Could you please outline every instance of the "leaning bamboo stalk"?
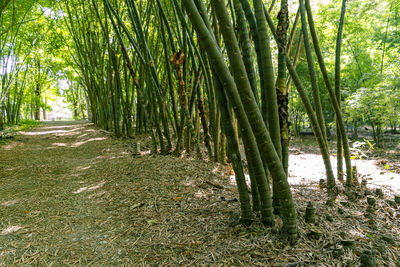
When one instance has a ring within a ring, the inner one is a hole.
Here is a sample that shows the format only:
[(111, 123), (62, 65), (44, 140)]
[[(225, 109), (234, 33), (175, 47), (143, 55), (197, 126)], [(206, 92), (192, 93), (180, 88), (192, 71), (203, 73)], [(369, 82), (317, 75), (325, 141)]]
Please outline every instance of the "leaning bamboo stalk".
[[(341, 13), (338, 30), (336, 42), (335, 65), (335, 92), (336, 98), (341, 111), (341, 104), (340, 71), (340, 61), (342, 37), (343, 28), (345, 11), (346, 7), (346, 0), (343, 0), (342, 3)], [(336, 130), (337, 152), (337, 176), (339, 181), (344, 181), (343, 174), (343, 142), (340, 130), (338, 126), (339, 122), (336, 118)]]
[[(263, 103), (266, 107), (267, 117), (267, 122), (266, 124), (277, 154), (282, 160), (282, 151), (280, 126), (278, 110), (277, 91), (275, 87), (275, 79), (272, 61), (272, 58), (268, 34), (268, 30), (263, 10), (263, 4), (261, 0), (254, 0), (253, 2), (255, 13), (258, 36), (263, 73), (260, 77), (263, 81), (264, 88), (261, 89), (265, 92), (265, 99), (263, 99)], [(280, 214), (280, 197), (278, 192), (279, 178), (273, 175), (272, 174), (273, 185), (272, 183), (273, 191), (273, 201), (274, 211), (276, 214)]]
[(314, 46), (321, 72), (327, 89), (329, 94), (331, 104), (332, 104), (336, 117), (338, 121), (339, 128), (341, 132), (342, 141), (344, 153), (346, 168), (346, 186), (351, 187), (352, 185), (352, 168), (350, 156), (350, 151), (348, 139), (342, 114), (341, 109), (335, 94), (332, 88), (332, 85), (327, 72), (326, 68), (319, 45), (318, 39), (316, 33), (314, 23), (312, 16), (310, 3), (309, 0), (306, 0), (306, 6), (308, 17), (309, 24)]
[(256, 73), (254, 67), (252, 53), (250, 43), (249, 34), (246, 23), (245, 16), (243, 9), (239, 0), (233, 0), (234, 8), (237, 19), (239, 38), (241, 45), (243, 57), (243, 61), (244, 61), (247, 73), (252, 90), (258, 105), (260, 105), (260, 102), (258, 94)]
[[(291, 240), (297, 239), (297, 222), (295, 209), (289, 184), (278, 153), (276, 148), (267, 128), (263, 122), (262, 116), (260, 111), (253, 96), (242, 59), (240, 55), (240, 51), (232, 25), (222, 0), (216, 0), (211, 3), (217, 15), (220, 24), (223, 29), (222, 33), (225, 41), (225, 45), (232, 68), (234, 81), (232, 85), (237, 86), (239, 96), (245, 110), (246, 115), (256, 138), (259, 149), (264, 161), (267, 165), (272, 177), (276, 177), (274, 181), (277, 185), (277, 192), (283, 221), (285, 230)], [(264, 29), (258, 29), (261, 35)], [(265, 47), (262, 50), (267, 51)], [(261, 24), (257, 21), (257, 25)]]
[(327, 139), (325, 127), (325, 119), (324, 119), (322, 106), (320, 94), (314, 65), (314, 61), (312, 55), (308, 32), (307, 21), (304, 5), (304, 0), (300, 0), (300, 12), (302, 25), (303, 39), (306, 54), (308, 69), (311, 85), (313, 97), (314, 102), (315, 110), (324, 141), (325, 143)]
[[(324, 141), (321, 129), (316, 115), (303, 85), (289, 57), (286, 56), (285, 61), (286, 61), (286, 65), (292, 78), (301, 100), (308, 116), (319, 147), (321, 152), (327, 174), (327, 178), (329, 174), (329, 176), (334, 177), (333, 173), (329, 155), (329, 152), (325, 142)], [(265, 12), (268, 24), (276, 41), (278, 39), (275, 26), (268, 12)]]
[[(238, 120), (240, 120), (240, 128), (242, 132), (243, 140), (246, 146), (253, 148), (254, 156), (258, 151), (256, 141), (239, 96), (237, 93), (237, 88), (221, 54), (215, 39), (212, 35), (212, 31), (206, 27), (204, 22), (192, 0), (188, 0), (184, 2), (188, 14), (197, 32), (199, 38), (205, 51), (207, 52), (211, 64), (212, 64), (214, 72), (218, 74), (218, 78), (221, 82), (223, 87), (217, 87), (216, 90), (221, 90), (221, 88), (225, 89), (229, 99), (234, 106), (234, 109), (237, 114)], [(273, 224), (274, 222), (272, 210), (272, 205), (271, 196), (269, 190), (268, 180), (266, 179), (265, 174), (260, 156), (254, 158), (260, 167), (258, 170), (264, 175), (264, 179), (257, 180), (257, 185), (260, 190), (260, 198), (263, 198), (263, 206), (261, 213), (265, 224)]]
[[(286, 179), (286, 175), (268, 132), (266, 128), (250, 87), (245, 70), (243, 62), (240, 56), (235, 56), (240, 54), (235, 35), (223, 2), (219, 1), (212, 1), (214, 8), (217, 12), (220, 23), (224, 29), (223, 33), (228, 34), (225, 43), (231, 63), (234, 74), (237, 70), (241, 75), (235, 75), (236, 81), (233, 79), (215, 42), (206, 28), (192, 1), (190, 0), (184, 0), (184, 4), (187, 10), (192, 23), (196, 30), (200, 39), (205, 45), (215, 68), (227, 91), (229, 98), (233, 102), (237, 116), (241, 124), (248, 122), (257, 140), (257, 143), (262, 155), (265, 159), (272, 174), (282, 178), (281, 183), (280, 192), (286, 196), (285, 200), (282, 204), (282, 210), (285, 232), (287, 232), (291, 240), (295, 240), (297, 237), (296, 214), (289, 186)], [(238, 92), (239, 87), (241, 92), (244, 99), (241, 98)]]

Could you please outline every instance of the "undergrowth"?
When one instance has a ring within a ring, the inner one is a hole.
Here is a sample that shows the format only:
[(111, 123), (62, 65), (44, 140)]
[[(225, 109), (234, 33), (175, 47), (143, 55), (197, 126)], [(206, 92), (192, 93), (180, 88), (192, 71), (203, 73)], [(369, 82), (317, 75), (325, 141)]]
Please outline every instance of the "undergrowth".
[(6, 128), (2, 131), (0, 131), (0, 147), (6, 143), (7, 139), (12, 138), (16, 132), (21, 131), (28, 130), (36, 127), (41, 125), (41, 122), (39, 121), (27, 119), (28, 120), (22, 120), (16, 125), (6, 125)]
[(14, 130), (15, 131), (27, 130), (38, 126), (42, 124), (41, 123), (40, 121), (33, 120), (27, 119), (29, 120), (21, 120), (18, 124)]

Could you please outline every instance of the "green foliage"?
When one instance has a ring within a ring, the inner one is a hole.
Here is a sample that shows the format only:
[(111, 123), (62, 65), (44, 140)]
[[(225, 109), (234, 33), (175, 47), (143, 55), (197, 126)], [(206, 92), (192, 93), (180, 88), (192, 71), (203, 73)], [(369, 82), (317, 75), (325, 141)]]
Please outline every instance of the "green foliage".
[[(16, 125), (8, 125), (5, 130), (7, 134), (12, 136), (14, 132), (22, 131), (34, 128), (41, 125), (42, 124), (38, 121), (32, 120), (27, 119), (29, 120), (22, 120)], [(1, 133), (0, 136), (0, 147), (5, 144), (6, 140), (4, 137), (3, 139)]]
[[(399, 72), (400, 64), (398, 57), (400, 50), (399, 26), (400, 22), (400, 6), (389, 0), (375, 0), (369, 1), (356, 0), (347, 2), (343, 36), (341, 68), (341, 81), (343, 106), (346, 113), (344, 119), (354, 127), (359, 127), (366, 124), (376, 128), (389, 127), (393, 129), (399, 127), (400, 121), (398, 113), (400, 106), (400, 76)], [(340, 15), (341, 0), (333, 0), (326, 4), (320, 4), (313, 6), (316, 11), (315, 19), (319, 40), (331, 80), (334, 75), (335, 51), (335, 43)], [(324, 116), (328, 125), (336, 123), (329, 102), (328, 95), (318, 73), (318, 83), (321, 90), (321, 101), (324, 108)], [(307, 79), (304, 51), (302, 51), (297, 69), (301, 79), (310, 92), (311, 88)], [(297, 93), (292, 91), (291, 102), (291, 114), (303, 114), (304, 110), (298, 98)]]
[(35, 120), (25, 119), (20, 121), (15, 129), (15, 131), (21, 131), (31, 129), (40, 125), (42, 124), (40, 122)]
[(59, 82), (64, 76), (64, 70), (73, 68), (72, 59), (68, 46), (71, 42), (64, 20), (64, 12), (60, 10), (57, 1), (50, 1), (46, 0), (38, 1), (25, 0), (21, 1), (11, 0), (0, 15), (0, 110), (3, 115), (0, 120), (8, 124), (15, 124), (22, 118), (34, 118), (39, 119), (40, 113), (51, 110), (47, 102), (62, 97), (62, 91)]
[(360, 88), (346, 99), (345, 109), (348, 115), (349, 122), (355, 122), (361, 120), (367, 122), (372, 126), (385, 126), (398, 125), (400, 118), (398, 111), (399, 101), (400, 99), (398, 95), (394, 95), (392, 90), (384, 87), (379, 87), (375, 88)]
[(361, 121), (366, 123), (372, 127), (374, 140), (378, 146), (382, 145), (382, 132), (384, 127), (390, 127), (394, 130), (400, 123), (399, 105), (400, 97), (398, 91), (386, 86), (381, 85), (374, 88), (360, 88), (346, 99), (345, 108), (348, 117), (348, 121), (354, 125), (356, 125)]

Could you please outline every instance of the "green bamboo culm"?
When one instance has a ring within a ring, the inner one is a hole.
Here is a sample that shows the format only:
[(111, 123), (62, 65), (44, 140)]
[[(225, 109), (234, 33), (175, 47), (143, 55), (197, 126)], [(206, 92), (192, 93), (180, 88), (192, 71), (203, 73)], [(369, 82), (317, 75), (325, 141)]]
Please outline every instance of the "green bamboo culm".
[[(287, 68), (299, 95), (305, 109), (317, 141), (319, 147), (321, 152), (327, 174), (325, 175), (332, 177), (331, 179), (334, 183), (334, 177), (333, 172), (330, 160), (328, 148), (324, 140), (316, 114), (311, 104), (310, 100), (297, 72), (291, 61), (289, 57), (286, 56), (285, 59)], [(268, 12), (265, 12), (268, 24), (273, 35), (276, 41), (278, 39), (277, 32), (276, 28)], [(335, 186), (329, 190), (330, 196), (335, 197), (336, 193)]]
[[(173, 125), (175, 132), (179, 132), (180, 126), (179, 121), (178, 110), (177, 106), (175, 93), (171, 70), (169, 62), (168, 51), (167, 41), (166, 41), (164, 25), (165, 22), (161, 21), (160, 24), (161, 24), (162, 42), (163, 42), (164, 54), (165, 66), (167, 74), (169, 90), (173, 114), (175, 124), (173, 124)], [(175, 46), (172, 40), (172, 47), (173, 51), (177, 51), (176, 50)], [(167, 25), (167, 29), (170, 29), (169, 25)], [(164, 13), (162, 12), (160, 11), (160, 13)], [(161, 11), (161, 6), (160, 9)]]
[(300, 10), (302, 26), (303, 38), (304, 45), (306, 53), (307, 60), (309, 73), (310, 77), (313, 96), (315, 107), (315, 111), (319, 128), (321, 132), (322, 145), (327, 152), (327, 155), (324, 155), (326, 159), (325, 160), (326, 163), (329, 163), (329, 167), (326, 169), (328, 193), (333, 195), (335, 191), (336, 185), (334, 176), (330, 162), (329, 153), (326, 134), (325, 129), (325, 125), (320, 98), (319, 90), (317, 82), (316, 74), (314, 66), (314, 61), (312, 55), (307, 27), (306, 17), (304, 5), (304, 0), (300, 0)]
[[(250, 28), (250, 34), (252, 38), (254, 46), (254, 49), (256, 53), (257, 63), (258, 69), (258, 73), (260, 77), (263, 77), (263, 71), (261, 59), (259, 36), (258, 35), (256, 19), (253, 11), (252, 10), (250, 3), (248, 0), (239, 0)], [(261, 91), (261, 102), (260, 100), (258, 104), (262, 109), (262, 115), (266, 124), (268, 124), (267, 121), (267, 108), (265, 104), (266, 99), (265, 95), (265, 91)], [(264, 88), (264, 80), (260, 78), (260, 88)]]
[[(266, 183), (267, 175), (265, 171), (261, 157), (256, 144), (254, 135), (249, 127), (240, 127), (240, 131), (242, 134), (242, 138), (244, 145), (245, 153), (248, 164), (248, 169), (250, 177), (251, 185), (252, 203), (252, 207), (254, 212), (260, 212), (264, 222), (269, 225), (272, 220), (271, 217), (269, 202), (270, 204), (269, 198), (270, 192), (269, 194), (268, 184)], [(211, 26), (208, 20), (208, 18), (202, 14), (206, 14), (206, 10), (204, 4), (201, 0), (195, 0), (196, 5), (199, 10), (200, 15), (202, 16), (203, 21), (212, 37), (213, 33)], [(220, 81), (217, 77), (215, 70), (213, 70), (214, 78), (214, 82), (216, 91), (220, 90), (224, 90), (222, 85)], [(263, 203), (267, 203), (267, 205), (264, 205), (264, 209), (261, 209), (261, 203), (260, 198), (263, 198)], [(259, 190), (263, 193), (260, 195)]]
[(314, 103), (315, 109), (316, 114), (321, 131), (323, 136), (324, 142), (327, 142), (325, 127), (325, 120), (323, 114), (320, 94), (314, 65), (314, 61), (312, 55), (308, 32), (307, 21), (304, 5), (304, 0), (300, 0), (300, 10), (302, 26), (303, 38), (307, 61), (308, 70), (310, 78), (311, 85)]
[(255, 101), (242, 59), (239, 47), (232, 24), (229, 19), (229, 16), (222, 0), (211, 1), (213, 9), (216, 13), (221, 27), (224, 29), (223, 34), (228, 55), (234, 76), (233, 80), (224, 62), (219, 50), (215, 51), (215, 55), (221, 59), (221, 69), (225, 69), (218, 74), (226, 78), (225, 82), (230, 84), (225, 87), (233, 90), (235, 95), (238, 93), (240, 98), (238, 104), (242, 103), (254, 134), (257, 140), (257, 144), (263, 159), (267, 164), (272, 176), (279, 177), (275, 180), (278, 182), (278, 194), (281, 206), (284, 232), (288, 234), (289, 239), (294, 242), (297, 238), (297, 223), (296, 212), (289, 184), (280, 159), (272, 141), (268, 131), (263, 121), (261, 113)]
[[(265, 94), (265, 98), (263, 102), (266, 106), (267, 125), (275, 150), (281, 160), (282, 157), (282, 151), (280, 130), (277, 98), (275, 86), (275, 80), (268, 34), (268, 30), (263, 9), (264, 7), (262, 0), (254, 0), (253, 3), (254, 7), (258, 36), (263, 76), (259, 76), (263, 81), (264, 88), (260, 88)], [(274, 214), (280, 214), (280, 203), (278, 189), (278, 177), (272, 175), (273, 200)]]
[[(252, 166), (252, 172), (256, 175), (255, 179), (257, 183), (257, 187), (261, 204), (260, 209), (263, 222), (267, 225), (273, 225), (274, 223), (271, 211), (271, 195), (269, 182), (260, 153), (256, 143), (253, 141), (248, 141), (246, 137), (250, 135), (245, 133), (244, 138), (244, 146), (250, 149), (244, 149), (248, 152), (247, 155), (248, 161), (253, 163)], [(234, 74), (234, 78), (238, 77), (238, 68), (234, 67), (235, 64), (241, 64), (241, 68), (240, 71), (245, 71), (241, 73), (245, 78), (247, 75), (243, 63), (241, 55), (235, 34), (233, 30), (233, 27), (230, 23), (229, 16), (225, 8), (221, 8), (221, 4), (216, 1), (212, 2), (213, 10), (217, 17), (221, 28), (225, 29), (222, 33), (224, 38), (230, 60), (232, 59), (232, 50), (228, 40), (232, 40), (238, 56), (234, 58), (239, 61), (232, 62), (232, 69)], [(239, 96), (243, 102), (244, 94), (250, 94), (246, 97), (251, 97), (254, 102), (250, 102), (253, 104), (256, 103), (255, 100), (254, 95), (251, 90), (251, 87), (247, 87), (250, 91), (239, 90)], [(246, 86), (250, 86), (250, 84), (246, 78), (247, 82)], [(257, 103), (254, 107), (258, 110)], [(254, 132), (251, 128), (248, 132)], [(253, 133), (250, 134), (254, 136)], [(254, 140), (253, 136), (252, 140)]]
[[(222, 127), (224, 132), (226, 136), (229, 153), (229, 157), (232, 163), (235, 175), (235, 180), (237, 185), (239, 196), (241, 211), (241, 222), (245, 225), (249, 225), (252, 223), (253, 219), (248, 191), (240, 152), (239, 149), (239, 145), (235, 137), (235, 133), (234, 128), (232, 122), (232, 114), (231, 114), (226, 94), (222, 87), (216, 91), (217, 100), (221, 111)], [(220, 82), (217, 81), (220, 85), (221, 86)]]
[(251, 47), (250, 42), (249, 33), (247, 27), (245, 15), (241, 4), (239, 0), (233, 0), (234, 8), (237, 20), (239, 36), (243, 58), (245, 64), (246, 70), (253, 93), (257, 103), (260, 107), (260, 102), (258, 94), (256, 73), (254, 67)]
[[(277, 35), (279, 39), (277, 40), (278, 46), (278, 74), (276, 82), (276, 89), (279, 118), (280, 132), (281, 137), (282, 161), (286, 174), (288, 173), (289, 147), (289, 106), (288, 108), (289, 100), (289, 96), (288, 89), (286, 85), (286, 69), (285, 60), (287, 48), (287, 32), (289, 25), (289, 20), (288, 15), (289, 13), (287, 0), (281, 0), (281, 8), (278, 15), (278, 22)], [(297, 25), (295, 20), (294, 29), (295, 30), (296, 25)]]
[[(344, 122), (342, 112), (340, 105), (340, 100), (338, 100), (332, 88), (332, 86), (324, 61), (317, 36), (312, 15), (310, 1), (305, 0), (310, 30), (313, 41), (314, 47), (317, 57), (320, 68), (325, 84), (327, 90), (329, 95), (330, 101), (334, 110), (338, 123), (339, 129), (341, 133), (340, 135), (342, 139), (343, 151), (343, 155), (345, 159), (346, 171), (346, 186), (351, 187), (353, 183), (351, 159), (350, 156), (350, 150), (348, 138), (347, 136)], [(344, 17), (344, 7), (343, 6), (342, 11)], [(338, 72), (339, 78), (340, 80), (340, 72)], [(336, 45), (340, 46), (340, 42)], [(340, 69), (340, 63), (339, 66)]]
[[(340, 60), (341, 50), (341, 44), (343, 28), (344, 20), (346, 5), (346, 0), (342, 0), (342, 4), (340, 20), (338, 30), (336, 42), (335, 65), (335, 92), (336, 98), (341, 111), (341, 101), (340, 70), (340, 66), (341, 58)], [(339, 181), (344, 181), (343, 174), (343, 141), (342, 134), (338, 126), (339, 122), (336, 118), (336, 122), (337, 152), (337, 177)]]
[[(215, 38), (205, 25), (202, 18), (192, 0), (184, 0), (183, 2), (188, 15), (197, 33), (198, 37), (209, 57), (209, 61), (225, 89), (229, 100), (233, 106), (242, 131), (243, 140), (247, 140), (251, 144), (257, 145), (251, 126), (248, 120), (235, 83), (225, 63), (224, 58), (219, 49), (218, 45), (215, 41)], [(272, 201), (269, 189), (268, 180), (257, 180), (260, 198), (262, 201), (262, 206), (261, 213), (265, 224), (273, 225), (274, 223), (272, 209)], [(253, 95), (249, 86), (249, 93)], [(263, 173), (262, 162), (261, 165), (261, 169)], [(252, 97), (255, 104), (254, 96), (252, 96)]]

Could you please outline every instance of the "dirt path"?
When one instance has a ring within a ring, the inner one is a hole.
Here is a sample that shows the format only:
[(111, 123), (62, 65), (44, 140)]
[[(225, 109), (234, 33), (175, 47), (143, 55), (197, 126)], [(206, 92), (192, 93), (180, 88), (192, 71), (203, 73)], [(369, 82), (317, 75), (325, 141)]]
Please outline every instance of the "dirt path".
[[(299, 244), (293, 248), (286, 245), (279, 236), (262, 226), (258, 220), (249, 228), (231, 225), (237, 220), (239, 211), (236, 188), (229, 183), (229, 169), (194, 159), (182, 159), (170, 156), (159, 156), (145, 155), (134, 158), (130, 152), (132, 140), (116, 139), (84, 122), (47, 123), (42, 127), (22, 133), (0, 148), (0, 266), (282, 266), (286, 264), (299, 262), (308, 266), (324, 263), (326, 267), (359, 263), (357, 254), (340, 252), (340, 238), (354, 238), (360, 248), (372, 244), (368, 233), (378, 236), (389, 233), (393, 236), (397, 236), (399, 226), (387, 216), (396, 216), (396, 214), (379, 212), (379, 233), (365, 225), (359, 219), (365, 208), (363, 199), (360, 206), (344, 202), (342, 209), (325, 207), (324, 195), (318, 187), (300, 185), (293, 188), (294, 196), (299, 213)], [(313, 201), (316, 206), (318, 225), (313, 226), (313, 231), (321, 231), (323, 237), (318, 240), (310, 240), (309, 227), (300, 216), (304, 211), (308, 201)], [(393, 261), (398, 250), (389, 247), (386, 252), (379, 255), (378, 262)], [(143, 148), (149, 147), (150, 139), (142, 137), (140, 141)], [(332, 222), (326, 221), (327, 216), (340, 218)], [(387, 209), (387, 204), (379, 199), (378, 204)], [(215, 173), (216, 168), (227, 176)]]
[(86, 123), (64, 123), (50, 123), (34, 130), (23, 132), (0, 149), (0, 177), (1, 181), (0, 194), (0, 262), (7, 266), (11, 264), (38, 264), (44, 266), (51, 263), (62, 264), (86, 264), (87, 259), (101, 259), (105, 257), (111, 257), (115, 250), (108, 245), (107, 236), (108, 230), (100, 225), (107, 222), (106, 206), (100, 196), (105, 193), (102, 187), (111, 177), (103, 177), (102, 172), (109, 173), (106, 168), (113, 168), (110, 160), (113, 150), (113, 141)]
[[(130, 140), (115, 139), (85, 122), (46, 123), (43, 127), (21, 133), (0, 149), (0, 266), (22, 265), (57, 266), (148, 266), (152, 264), (169, 265), (189, 264), (198, 260), (199, 255), (194, 259), (192, 250), (204, 258), (205, 262), (225, 262), (226, 251), (220, 251), (210, 255), (215, 247), (214, 231), (221, 235), (229, 221), (232, 210), (238, 210), (234, 187), (222, 191), (225, 200), (235, 199), (231, 202), (224, 201), (222, 206), (216, 204), (221, 194), (212, 195), (214, 188), (198, 177), (219, 178), (217, 174), (212, 173), (213, 166), (200, 161), (179, 159), (174, 157), (154, 157), (150, 155), (135, 158), (129, 152)], [(151, 140), (141, 140), (143, 148)]]

